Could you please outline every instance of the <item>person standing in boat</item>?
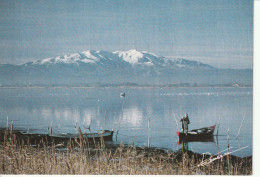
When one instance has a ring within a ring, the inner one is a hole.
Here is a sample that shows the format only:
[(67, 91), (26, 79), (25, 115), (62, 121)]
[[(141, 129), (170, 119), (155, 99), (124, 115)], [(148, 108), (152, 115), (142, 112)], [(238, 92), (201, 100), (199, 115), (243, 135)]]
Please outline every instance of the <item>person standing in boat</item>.
[(181, 118), (180, 122), (182, 122), (182, 127), (183, 133), (186, 133), (187, 135), (188, 131), (188, 124), (190, 124), (189, 117), (188, 119), (188, 115), (186, 112), (185, 117)]

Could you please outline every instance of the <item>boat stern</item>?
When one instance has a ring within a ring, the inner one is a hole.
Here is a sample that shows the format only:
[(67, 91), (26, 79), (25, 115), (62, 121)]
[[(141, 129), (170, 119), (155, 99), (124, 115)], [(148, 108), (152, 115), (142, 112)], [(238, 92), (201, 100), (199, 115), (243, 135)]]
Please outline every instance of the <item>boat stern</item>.
[(176, 132), (178, 136), (180, 136), (180, 132), (178, 131)]

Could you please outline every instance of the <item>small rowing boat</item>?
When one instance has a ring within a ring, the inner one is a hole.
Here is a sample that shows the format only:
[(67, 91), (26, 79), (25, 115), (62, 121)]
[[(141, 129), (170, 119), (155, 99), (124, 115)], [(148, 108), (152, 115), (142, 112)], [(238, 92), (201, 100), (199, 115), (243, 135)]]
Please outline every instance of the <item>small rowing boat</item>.
[(98, 139), (103, 138), (105, 140), (112, 140), (113, 136), (114, 130), (101, 130), (100, 132), (96, 133), (90, 133), (86, 134), (88, 139)]
[(188, 133), (179, 132), (178, 130), (177, 135), (179, 136), (179, 140), (182, 141), (186, 141), (190, 142), (195, 141), (200, 141), (204, 142), (206, 141), (210, 141), (214, 140), (213, 138), (213, 134), (216, 126), (216, 122), (215, 125), (192, 130), (187, 132)]
[[(113, 136), (114, 130), (102, 130), (96, 133), (88, 133), (82, 134), (83, 138), (87, 138), (89, 140), (97, 140), (101, 139), (111, 141), (113, 140)], [(78, 134), (61, 134), (59, 135), (51, 135), (51, 137), (56, 138), (78, 138), (81, 136)]]

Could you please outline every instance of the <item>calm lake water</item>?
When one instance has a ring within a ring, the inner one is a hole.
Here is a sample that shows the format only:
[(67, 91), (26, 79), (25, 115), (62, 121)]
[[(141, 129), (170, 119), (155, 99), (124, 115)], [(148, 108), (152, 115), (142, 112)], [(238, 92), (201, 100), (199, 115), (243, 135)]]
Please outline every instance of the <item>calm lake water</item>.
[[(219, 132), (219, 136), (214, 138), (215, 142), (194, 142), (188, 143), (188, 148), (194, 152), (215, 154), (219, 151), (225, 150), (227, 147), (228, 129), (229, 131), (229, 137), (230, 151), (234, 151), (240, 147), (249, 146), (232, 154), (243, 157), (247, 155), (252, 155), (253, 93), (253, 88), (241, 88), (235, 87), (233, 88), (13, 88), (0, 88), (0, 127), (6, 127), (8, 122), (13, 122), (15, 128), (32, 133), (39, 133), (48, 134), (48, 129), (51, 125), (55, 134), (68, 133), (75, 133), (75, 125), (80, 126), (83, 131), (89, 132), (88, 128), (91, 124), (91, 131), (94, 132), (103, 129), (115, 129), (115, 134), (113, 138), (113, 143), (120, 143), (129, 144), (134, 142), (136, 146), (146, 146), (164, 148), (176, 151), (182, 147), (178, 143), (178, 137), (176, 133), (181, 127), (180, 118), (188, 113), (191, 123), (188, 128), (193, 129), (213, 125), (220, 120)], [(121, 92), (127, 93), (124, 98), (120, 97)], [(150, 136), (149, 131), (148, 124), (150, 128)], [(236, 139), (236, 137), (239, 131), (239, 135)], [(216, 135), (217, 129), (214, 130)]]

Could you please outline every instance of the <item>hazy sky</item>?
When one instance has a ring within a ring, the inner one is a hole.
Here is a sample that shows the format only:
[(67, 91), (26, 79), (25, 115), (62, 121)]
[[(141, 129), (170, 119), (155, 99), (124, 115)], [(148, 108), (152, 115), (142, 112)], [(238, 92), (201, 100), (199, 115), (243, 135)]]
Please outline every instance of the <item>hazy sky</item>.
[(28, 61), (56, 56), (66, 53), (73, 53), (88, 50), (103, 50), (110, 51), (135, 49), (141, 51), (145, 50), (159, 55), (171, 57), (179, 57), (196, 60), (222, 68), (252, 68), (253, 38), (253, 0), (117, 0), (74, 0), (69, 1), (61, 0), (38, 0), (24, 0), (20, 1), (8, 0), (0, 0), (0, 63), (23, 63)]

